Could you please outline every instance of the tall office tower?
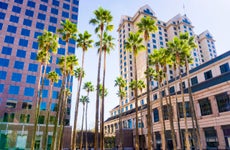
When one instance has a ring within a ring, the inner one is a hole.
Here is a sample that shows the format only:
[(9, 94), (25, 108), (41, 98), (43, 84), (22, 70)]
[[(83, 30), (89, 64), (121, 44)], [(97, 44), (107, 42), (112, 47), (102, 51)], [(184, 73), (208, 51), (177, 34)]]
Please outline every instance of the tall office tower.
[[(36, 103), (36, 98), (38, 90), (39, 75), (40, 70), (39, 65), (36, 60), (36, 56), (38, 51), (38, 46), (37, 37), (42, 34), (44, 30), (47, 30), (55, 33), (57, 29), (61, 27), (60, 22), (68, 18), (73, 22), (77, 24), (78, 18), (78, 14), (79, 0), (38, 0), (34, 1), (30, 0), (1, 0), (0, 5), (0, 117), (1, 127), (0, 140), (1, 148), (9, 145), (4, 137), (5, 133), (12, 133), (13, 129), (9, 125), (22, 125), (24, 129), (18, 127), (17, 134), (18, 134), (24, 131), (23, 134), (29, 134), (25, 125), (32, 126), (34, 122), (34, 115)], [(57, 64), (58, 58), (65, 54), (65, 43), (59, 36), (59, 41), (60, 47), (56, 55), (51, 55), (50, 63), (47, 68), (47, 73), (53, 70), (62, 75)], [(49, 81), (45, 79), (45, 86), (41, 96), (43, 97), (40, 109), (41, 111), (39, 119), (39, 124), (44, 124), (46, 109), (47, 111), (49, 88)], [(52, 96), (51, 114), (50, 121), (52, 123), (54, 119), (56, 106), (58, 95), (61, 85), (61, 79), (54, 86)], [(17, 147), (28, 147), (30, 142), (30, 138), (20, 140), (16, 140), (13, 145)], [(68, 48), (68, 54), (75, 54), (75, 42), (71, 39)], [(68, 103), (67, 114), (65, 122), (67, 126), (69, 125), (71, 100), (69, 98)], [(38, 131), (39, 133), (42, 129), (39, 127)], [(37, 145), (39, 145), (39, 139), (37, 139)], [(71, 86), (73, 80), (71, 77)]]
[[(126, 51), (125, 46), (126, 39), (128, 38), (129, 32), (136, 32), (138, 29), (136, 25), (140, 21), (142, 17), (149, 16), (156, 20), (156, 24), (158, 28), (157, 32), (151, 35), (150, 40), (148, 44), (148, 52), (151, 53), (155, 49), (164, 48), (166, 47), (166, 43), (174, 38), (174, 36), (178, 36), (181, 33), (188, 32), (191, 36), (195, 36), (196, 44), (197, 42), (198, 47), (191, 52), (191, 54), (194, 59), (193, 64), (190, 64), (190, 69), (194, 68), (211, 59), (217, 56), (214, 41), (210, 33), (207, 30), (199, 35), (196, 35), (193, 30), (194, 27), (189, 19), (186, 15), (181, 15), (179, 14), (166, 22), (162, 21), (158, 19), (155, 12), (147, 5), (146, 6), (141, 7), (133, 17), (127, 16), (122, 16), (120, 22), (118, 29), (119, 37), (119, 47), (120, 69), (120, 75), (125, 79), (127, 83), (127, 87), (125, 88), (127, 92), (127, 96), (126, 100), (121, 103), (125, 104), (130, 100), (134, 98), (134, 93), (128, 88), (128, 83), (134, 79), (134, 74), (133, 57), (132, 53)], [(144, 73), (146, 68), (146, 52), (140, 52), (137, 58), (137, 73), (138, 79), (141, 79), (145, 81), (145, 77)], [(168, 74), (171, 80), (173, 77), (173, 70), (168, 69)], [(157, 86), (157, 82), (153, 81), (151, 84), (153, 88)], [(185, 71), (183, 67), (181, 71)]]

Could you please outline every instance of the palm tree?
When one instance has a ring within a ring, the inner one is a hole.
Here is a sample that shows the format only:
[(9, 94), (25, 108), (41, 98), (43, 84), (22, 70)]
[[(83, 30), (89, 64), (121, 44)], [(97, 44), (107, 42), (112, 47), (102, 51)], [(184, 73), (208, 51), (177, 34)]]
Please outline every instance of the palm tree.
[[(77, 25), (73, 23), (68, 19), (64, 20), (66, 21), (61, 21), (61, 26), (63, 27), (59, 29), (56, 31), (62, 35), (62, 40), (66, 42), (65, 49), (65, 54), (64, 56), (67, 56), (69, 40), (71, 39), (76, 40), (77, 26)], [(51, 145), (51, 150), (54, 150), (55, 148), (56, 138), (56, 134), (58, 123), (61, 120), (60, 111), (62, 111), (61, 107), (63, 102), (64, 99), (65, 101), (65, 92), (64, 92), (66, 88), (66, 81), (67, 75), (65, 74), (63, 74), (62, 81), (61, 89), (59, 93), (58, 103), (57, 105), (58, 107), (56, 113), (53, 135), (52, 146)], [(66, 57), (64, 59), (64, 63), (63, 72), (66, 73)], [(58, 141), (56, 146), (58, 147), (60, 142)], [(62, 130), (61, 128), (60, 130)]]
[[(88, 82), (84, 83), (83, 89), (86, 90), (87, 94), (87, 97), (89, 97), (89, 93), (94, 91), (94, 87), (92, 83), (93, 82)], [(86, 115), (85, 122), (85, 127), (86, 133), (85, 131), (86, 143), (86, 150), (88, 150), (88, 143), (87, 128), (87, 117), (88, 103), (90, 102), (86, 103), (86, 112), (85, 117)]]
[[(102, 49), (104, 53), (104, 59), (103, 63), (104, 61), (103, 70), (103, 77), (102, 86), (105, 87), (105, 81), (106, 65), (106, 56), (107, 52), (109, 54), (112, 49), (114, 49), (115, 45), (114, 42), (113, 44), (114, 38), (106, 32), (104, 32), (103, 36), (102, 45)], [(104, 146), (104, 96), (102, 96), (102, 100), (100, 106), (101, 110), (100, 111), (100, 117), (101, 115), (100, 120), (101, 124), (100, 125), (100, 147), (103, 148)], [(95, 43), (96, 46), (100, 46), (100, 41)], [(102, 91), (103, 93), (105, 92), (103, 91)]]
[[(145, 49), (144, 45), (142, 43), (143, 39), (141, 37), (140, 39), (140, 34), (138, 33), (134, 33), (130, 32), (129, 35), (129, 36), (126, 43), (125, 44), (126, 50), (133, 53), (134, 59), (134, 65), (135, 77), (134, 79), (137, 85), (137, 78), (138, 80), (137, 73), (137, 69), (136, 60), (139, 52)], [(135, 149), (139, 149), (139, 142), (138, 125), (137, 115), (138, 111), (138, 102), (137, 97), (138, 93), (137, 92), (137, 88), (132, 90), (134, 90), (135, 99), (136, 115), (136, 128), (135, 145)]]
[[(148, 17), (143, 17), (139, 23), (137, 23), (138, 29), (138, 31), (144, 34), (144, 38), (146, 46), (146, 69), (147, 71), (149, 67), (148, 54), (148, 43), (150, 39), (150, 35), (153, 33), (155, 33), (158, 29), (156, 25), (156, 22), (151, 17), (147, 16)], [(150, 85), (149, 87), (150, 80), (148, 75), (146, 76), (147, 90), (147, 119), (148, 137), (148, 150), (151, 150), (152, 148), (153, 147), (149, 145), (152, 145), (152, 120), (151, 113), (150, 96), (150, 89), (149, 91)]]
[[(35, 140), (37, 128), (38, 120), (38, 118), (40, 114), (40, 106), (42, 99), (42, 91), (44, 87), (44, 80), (46, 72), (46, 68), (49, 62), (50, 56), (50, 52), (56, 54), (58, 47), (58, 36), (54, 34), (51, 32), (44, 30), (44, 33), (40, 36), (38, 36), (38, 42), (39, 50), (40, 50), (38, 54), (37, 59), (41, 64), (40, 68), (40, 77), (38, 85), (38, 94), (36, 99), (36, 103), (35, 118), (33, 134), (32, 136), (31, 149), (34, 150)], [(43, 74), (42, 71), (42, 70), (44, 70)], [(40, 85), (41, 84), (43, 85)]]
[(175, 61), (176, 68), (178, 68), (179, 72), (179, 76), (180, 86), (182, 101), (183, 109), (183, 113), (185, 125), (185, 143), (186, 149), (190, 149), (190, 145), (188, 131), (187, 117), (185, 101), (184, 94), (184, 90), (182, 84), (181, 71), (180, 66), (183, 66), (184, 62), (183, 58), (185, 58), (185, 51), (183, 51), (188, 49), (188, 47), (187, 43), (177, 37), (173, 37), (175, 38), (167, 44), (169, 50), (172, 55), (172, 56)]
[(83, 105), (82, 121), (81, 132), (81, 137), (80, 146), (80, 150), (82, 150), (83, 142), (83, 130), (84, 120), (85, 108), (85, 104), (89, 102), (89, 98), (86, 96), (82, 96), (80, 99), (80, 101)]
[[(86, 31), (82, 34), (81, 32), (78, 36), (77, 41), (76, 39), (77, 43), (77, 47), (81, 47), (82, 49), (82, 62), (81, 69), (84, 70), (84, 64), (85, 52), (87, 52), (90, 47), (91, 49), (93, 41), (91, 38), (91, 34), (90, 34)], [(73, 143), (72, 146), (76, 145), (76, 138), (75, 140), (77, 133), (76, 135), (77, 129), (76, 130), (77, 126), (77, 121), (78, 113), (79, 103), (81, 87), (82, 82), (83, 74), (79, 73), (78, 80), (77, 93), (75, 106), (74, 123), (73, 135), (72, 142)]]
[(188, 33), (187, 32), (183, 34), (180, 34), (179, 38), (184, 41), (187, 42), (188, 46), (188, 49), (186, 53), (187, 55), (185, 57), (185, 64), (187, 76), (188, 89), (190, 105), (191, 106), (192, 116), (195, 121), (196, 126), (196, 130), (194, 127), (194, 122), (192, 122), (193, 124), (193, 129), (194, 133), (192, 134), (196, 135), (196, 139), (194, 140), (196, 144), (196, 147), (200, 146), (199, 147), (199, 149), (202, 149), (202, 144), (200, 140), (199, 126), (195, 111), (193, 98), (192, 93), (190, 81), (189, 64), (190, 59), (192, 62), (191, 54), (191, 50), (197, 48), (197, 46), (194, 40), (195, 40), (194, 37), (190, 37)]
[(57, 73), (55, 71), (51, 71), (47, 76), (47, 79), (51, 80), (50, 81), (50, 88), (48, 100), (49, 98), (49, 100), (47, 108), (48, 109), (46, 113), (46, 124), (43, 140), (43, 149), (46, 150), (47, 148), (47, 142), (48, 136), (47, 138), (48, 132), (48, 127), (50, 115), (50, 107), (52, 102), (52, 98), (53, 84), (56, 82), (58, 82), (59, 77)]
[[(173, 145), (173, 149), (175, 150), (177, 149), (176, 142), (175, 130), (173, 120), (173, 114), (171, 96), (169, 85), (168, 72), (167, 74), (168, 70), (168, 66), (171, 66), (172, 65), (172, 61), (170, 51), (168, 49), (162, 48), (160, 49), (159, 49), (161, 56), (161, 60), (160, 58), (161, 62), (160, 63), (162, 68), (165, 75), (165, 78), (168, 92), (169, 102), (169, 106), (167, 103), (167, 108), (170, 125), (171, 130), (171, 134)], [(167, 95), (166, 97), (166, 101), (168, 104), (167, 99)], [(165, 90), (166, 93), (166, 88), (164, 88)]]
[[(78, 64), (78, 60), (75, 55), (68, 55), (66, 56), (62, 56), (59, 60), (59, 61), (58, 65), (60, 66), (60, 70), (61, 70), (63, 75), (63, 79), (65, 83), (63, 84), (66, 84), (67, 80), (68, 75), (70, 80), (70, 77), (75, 74), (74, 70), (75, 66), (79, 65)], [(67, 97), (66, 92), (64, 92), (62, 96), (62, 102), (60, 107), (61, 111), (60, 118), (60, 129), (58, 135), (58, 137), (57, 146), (59, 146), (61, 150), (62, 147), (62, 139), (61, 141), (63, 134), (64, 130), (65, 114), (66, 116), (67, 103), (68, 95)], [(65, 86), (64, 91), (67, 91), (66, 85)]]
[(161, 121), (161, 125), (162, 131), (161, 135), (162, 139), (162, 149), (164, 150), (166, 149), (166, 145), (165, 128), (165, 124), (163, 114), (163, 105), (162, 90), (161, 83), (162, 85), (163, 76), (164, 76), (163, 72), (160, 67), (161, 58), (161, 54), (159, 50), (155, 49), (149, 56), (149, 64), (154, 66), (155, 68), (156, 73), (154, 78), (155, 78), (156, 81), (158, 81), (159, 96), (160, 100), (160, 116), (162, 120)]
[(98, 8), (98, 9), (94, 11), (95, 18), (92, 18), (89, 23), (94, 25), (96, 26), (95, 30), (95, 34), (96, 33), (100, 32), (100, 45), (98, 65), (97, 85), (96, 103), (96, 107), (95, 124), (95, 140), (94, 149), (97, 150), (98, 148), (98, 120), (99, 102), (99, 95), (100, 81), (100, 77), (101, 59), (102, 48), (103, 34), (105, 29), (109, 31), (110, 31), (113, 29), (113, 25), (109, 24), (111, 23), (113, 18), (110, 12), (111, 11), (106, 10), (101, 7)]
[(118, 94), (117, 94), (120, 98), (119, 109), (120, 113), (119, 114), (119, 149), (122, 150), (122, 143), (123, 139), (122, 132), (122, 116), (121, 118), (122, 114), (122, 101), (125, 96), (126, 96), (126, 91), (125, 93), (124, 89), (126, 85), (126, 84), (125, 80), (121, 77), (117, 77), (115, 81), (115, 86), (118, 86), (119, 87)]

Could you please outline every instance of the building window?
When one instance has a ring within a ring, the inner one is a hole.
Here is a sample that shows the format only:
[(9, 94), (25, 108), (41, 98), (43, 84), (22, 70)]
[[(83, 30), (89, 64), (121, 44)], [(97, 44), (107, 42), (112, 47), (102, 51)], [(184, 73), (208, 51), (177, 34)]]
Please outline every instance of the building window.
[(19, 17), (12, 15), (10, 17), (10, 22), (17, 23), (18, 23), (19, 19)]
[(22, 4), (23, 2), (23, 0), (14, 0), (15, 3)]
[(3, 9), (7, 10), (8, 6), (8, 4), (3, 2), (0, 2), (0, 8)]
[(230, 100), (229, 96), (226, 92), (218, 95), (215, 95), (216, 100), (218, 105), (218, 109), (220, 113), (223, 112), (225, 112), (230, 111)]
[(0, 20), (4, 20), (5, 18), (5, 16), (6, 14), (2, 12), (0, 12)]
[(46, 6), (42, 4), (40, 4), (39, 9), (39, 10), (46, 11), (47, 11), (47, 6)]
[(18, 49), (16, 55), (17, 57), (24, 58), (26, 57), (26, 52), (27, 51)]
[[(4, 84), (0, 84), (0, 93), (3, 93), (4, 90)], [(0, 104), (2, 104), (0, 103)], [(1, 101), (0, 101), (1, 102)]]
[(22, 28), (21, 35), (26, 36), (30, 36), (30, 30)]
[(153, 109), (153, 113), (154, 119), (153, 117), (154, 122), (158, 122), (159, 120), (159, 112), (157, 108)]
[(132, 103), (131, 105), (130, 103), (130, 109), (134, 108), (133, 107)]
[(22, 74), (18, 73), (12, 73), (12, 75), (11, 80), (17, 82), (21, 82)]
[(218, 141), (217, 134), (215, 129), (213, 128), (215, 127), (210, 127), (208, 128), (204, 128), (204, 130), (206, 141), (207, 148), (218, 148), (218, 144), (219, 146)]
[(175, 93), (175, 89), (173, 85), (171, 88), (170, 86), (169, 92), (170, 90), (170, 94), (171, 94)]
[(34, 12), (30, 10), (26, 10), (25, 13), (25, 15), (29, 17), (33, 17), (34, 13)]
[(46, 110), (46, 102), (41, 102), (40, 109), (41, 110)]
[(45, 116), (39, 116), (38, 120), (38, 124), (44, 124)]
[(32, 60), (36, 60), (37, 56), (37, 53), (33, 52), (31, 52), (30, 59)]
[(42, 93), (42, 98), (48, 98), (48, 90), (43, 90)]
[(32, 21), (28, 19), (24, 19), (23, 24), (24, 25), (30, 27), (31, 27), (32, 23)]
[(46, 15), (41, 13), (38, 13), (38, 19), (43, 20), (47, 19), (46, 18)]
[(3, 122), (14, 122), (14, 120), (15, 114), (13, 113), (7, 114), (9, 113), (4, 113)]
[(34, 38), (36, 38), (37, 40), (38, 36), (41, 36), (43, 34), (39, 32), (35, 32), (34, 34)]
[(157, 94), (155, 94), (154, 96), (153, 94), (153, 99), (156, 100), (157, 100), (158, 96), (157, 98)]
[(54, 8), (51, 8), (51, 13), (57, 15), (58, 15), (58, 9)]
[(17, 6), (13, 6), (12, 9), (12, 11), (16, 13), (20, 13), (21, 12), (21, 8)]
[(57, 111), (57, 104), (56, 103), (52, 103), (50, 107), (51, 107), (50, 110), (53, 111)]
[(206, 72), (204, 72), (205, 81), (206, 80), (207, 80), (211, 78), (212, 78), (212, 71), (210, 70)]
[(2, 54), (9, 55), (11, 55), (12, 49), (13, 48), (3, 46), (2, 49)]
[(24, 92), (24, 96), (32, 96), (30, 97), (34, 96), (34, 88), (29, 87), (25, 87)]
[[(184, 118), (183, 109), (183, 104), (184, 103), (180, 102), (178, 103), (179, 115), (180, 118)], [(190, 106), (189, 102), (185, 102), (186, 115), (187, 117), (191, 117), (191, 113)]]
[(28, 1), (27, 6), (34, 8), (35, 8), (35, 2), (31, 1)]
[(15, 69), (18, 69), (23, 70), (24, 66), (24, 62), (19, 61), (15, 61), (14, 66)]
[(26, 82), (26, 83), (31, 84), (35, 84), (36, 82), (36, 76), (31, 75), (27, 75)]
[(42, 30), (44, 29), (44, 24), (39, 22), (36, 23), (36, 28)]
[(65, 3), (63, 3), (63, 8), (69, 10), (70, 9), (70, 5)]
[(1, 58), (0, 59), (0, 63), (1, 61), (0, 66), (3, 67), (8, 67), (9, 65), (9, 59)]
[(13, 44), (14, 42), (14, 37), (10, 36), (5, 36), (4, 42), (9, 44)]
[(56, 24), (57, 22), (57, 18), (51, 16), (50, 18), (50, 22)]
[(52, 26), (49, 26), (48, 29), (48, 31), (55, 33), (56, 31), (56, 27)]
[(0, 71), (0, 78), (1, 80), (5, 80), (6, 78), (7, 72), (5, 71)]
[(30, 100), (27, 100), (23, 101), (22, 105), (22, 109), (28, 109), (26, 110), (31, 109), (32, 109), (32, 101)]
[(55, 0), (53, 0), (52, 2), (52, 6), (53, 5), (58, 7), (59, 5), (59, 1)]
[[(168, 110), (170, 106), (168, 105), (164, 105), (163, 108), (162, 112), (163, 110), (163, 116), (164, 120), (168, 120), (169, 118), (168, 114)], [(169, 113), (174, 114), (172, 112)]]
[(20, 39), (19, 42), (19, 46), (26, 47), (28, 46), (28, 40), (22, 39)]
[(57, 91), (53, 91), (52, 96), (53, 99), (58, 99), (59, 92)]
[(229, 65), (230, 64), (226, 63), (220, 66), (221, 75), (222, 74), (229, 71), (230, 69), (229, 70)]
[(78, 20), (78, 15), (72, 14), (71, 18), (74, 20)]
[(78, 8), (76, 7), (72, 7), (72, 11), (74, 12), (78, 12)]
[(62, 13), (62, 17), (67, 18), (69, 18), (69, 13), (64, 11)]
[(204, 98), (206, 99), (199, 100), (199, 103), (202, 117), (203, 116), (212, 114), (212, 111), (211, 104), (208, 98)]
[(198, 79), (196, 75), (195, 77), (193, 77), (191, 78), (191, 82), (192, 86), (198, 84)]
[(19, 86), (15, 86), (11, 85), (9, 88), (9, 89), (8, 93), (11, 94), (18, 95), (19, 93), (20, 87)]
[(222, 126), (223, 131), (225, 139), (226, 146), (229, 150), (230, 148), (230, 126), (228, 125), (224, 126)]
[(20, 123), (29, 123), (30, 117), (30, 115), (28, 114), (21, 114), (20, 117)]
[(38, 49), (38, 42), (36, 42), (34, 41), (32, 45), (33, 50), (34, 49)]
[(30, 62), (28, 69), (28, 71), (37, 72), (38, 66), (37, 64), (31, 64)]

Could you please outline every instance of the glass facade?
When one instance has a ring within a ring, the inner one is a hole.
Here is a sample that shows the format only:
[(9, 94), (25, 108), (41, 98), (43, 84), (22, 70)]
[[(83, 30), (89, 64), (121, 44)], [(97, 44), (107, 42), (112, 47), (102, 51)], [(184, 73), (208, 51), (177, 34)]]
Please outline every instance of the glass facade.
[[(56, 33), (56, 30), (61, 27), (60, 22), (68, 18), (73, 22), (77, 24), (78, 12), (78, 0), (72, 1), (64, 1), (54, 0), (50, 1), (46, 0), (33, 1), (29, 0), (14, 0), (10, 1), (6, 0), (0, 0), (0, 31), (1, 35), (0, 48), (0, 116), (4, 122), (20, 122), (33, 123), (33, 116), (26, 116), (34, 110), (34, 106), (38, 90), (37, 91), (40, 72), (40, 65), (36, 60), (38, 49), (37, 37), (42, 34), (43, 30), (48, 30)], [(43, 99), (42, 110), (47, 110), (47, 104), (48, 99), (50, 82), (45, 79), (44, 91), (42, 92)], [(55, 63), (58, 58), (65, 53), (65, 42), (60, 39), (59, 41), (60, 47), (59, 53), (52, 56), (52, 62)], [(58, 92), (61, 86), (61, 79), (56, 83), (54, 85), (54, 89), (52, 95), (53, 100), (58, 98)], [(15, 137), (19, 142), (14, 142), (19, 148), (24, 149), (25, 147), (24, 137)], [(60, 76), (61, 72), (57, 64), (47, 65), (47, 73), (52, 70), (57, 70)], [(68, 53), (75, 54), (75, 43), (72, 39), (69, 44)], [(1, 135), (4, 138), (0, 138), (0, 147), (6, 148), (2, 144), (2, 140), (9, 140)], [(56, 111), (56, 103), (53, 103), (51, 107), (51, 111)], [(70, 104), (68, 104), (67, 118), (69, 118), (70, 112)], [(39, 123), (44, 123), (44, 116), (40, 116)], [(20, 114), (8, 113), (9, 108), (11, 112), (20, 112)], [(70, 85), (71, 86), (73, 79)]]

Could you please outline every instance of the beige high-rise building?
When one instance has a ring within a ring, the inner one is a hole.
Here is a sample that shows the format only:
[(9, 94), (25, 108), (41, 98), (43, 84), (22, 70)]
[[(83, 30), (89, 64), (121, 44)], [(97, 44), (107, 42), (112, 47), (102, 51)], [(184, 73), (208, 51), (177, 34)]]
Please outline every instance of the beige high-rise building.
[[(148, 44), (148, 52), (151, 53), (155, 49), (164, 48), (166, 47), (166, 43), (174, 38), (174, 36), (178, 36), (181, 33), (188, 32), (191, 36), (195, 36), (196, 44), (197, 42), (198, 47), (191, 52), (192, 57), (194, 58), (194, 62), (190, 65), (190, 69), (194, 68), (211, 59), (217, 57), (214, 40), (212, 36), (209, 31), (205, 31), (199, 35), (196, 35), (193, 30), (195, 28), (189, 18), (185, 15), (178, 14), (174, 17), (168, 21), (163, 21), (157, 18), (156, 14), (147, 4), (138, 10), (133, 17), (127, 16), (122, 16), (120, 22), (118, 29), (119, 37), (119, 41), (120, 75), (125, 79), (127, 83), (127, 87), (125, 88), (127, 92), (127, 98), (123, 102), (123, 104), (127, 103), (131, 99), (133, 99), (134, 95), (132, 91), (128, 88), (129, 82), (133, 80), (134, 76), (133, 55), (125, 49), (125, 42), (128, 37), (130, 32), (136, 32), (138, 29), (136, 25), (143, 17), (148, 16), (152, 17), (156, 22), (158, 28), (157, 32), (152, 34), (150, 38), (150, 42)], [(144, 73), (146, 68), (146, 52), (140, 52), (137, 58), (137, 68), (138, 78), (145, 81), (145, 77)], [(172, 79), (173, 77), (173, 71), (169, 67), (168, 72), (169, 78)], [(153, 80), (151, 83), (152, 88), (156, 87), (157, 83)]]

